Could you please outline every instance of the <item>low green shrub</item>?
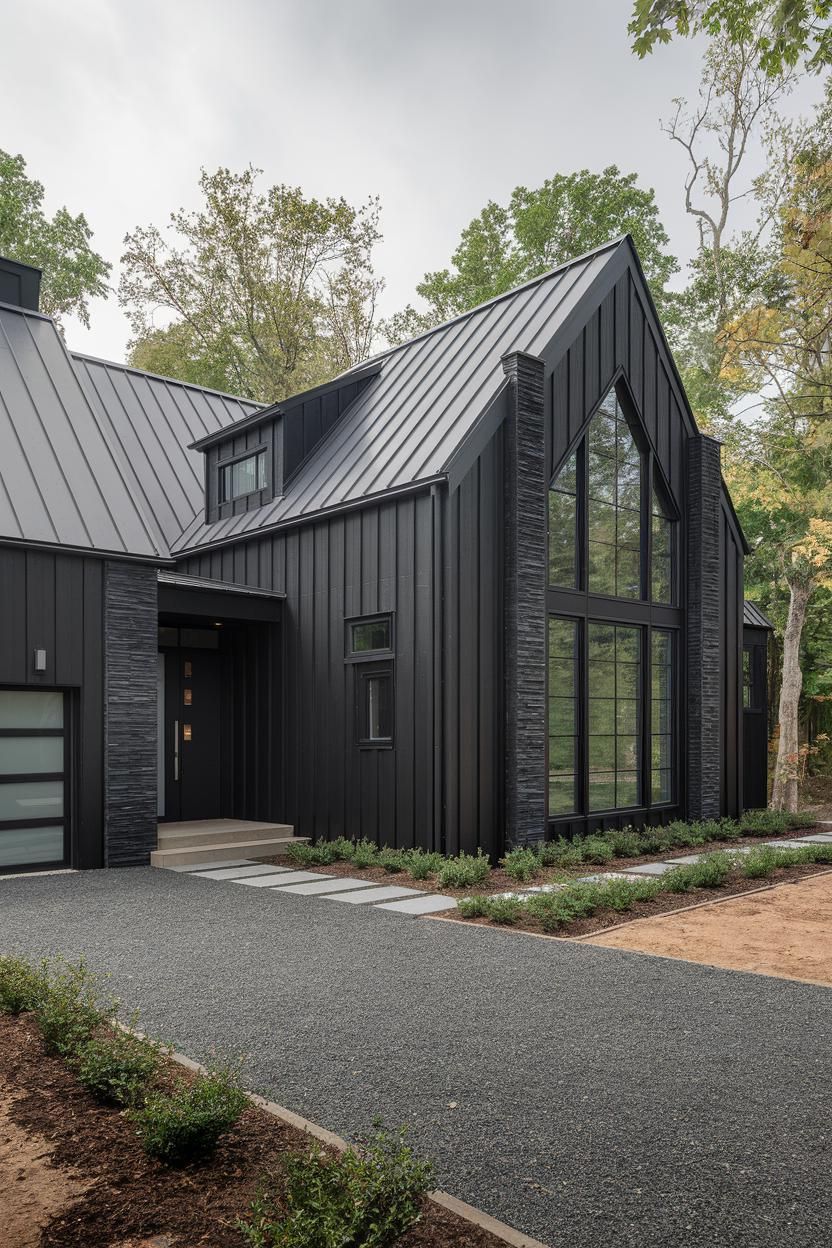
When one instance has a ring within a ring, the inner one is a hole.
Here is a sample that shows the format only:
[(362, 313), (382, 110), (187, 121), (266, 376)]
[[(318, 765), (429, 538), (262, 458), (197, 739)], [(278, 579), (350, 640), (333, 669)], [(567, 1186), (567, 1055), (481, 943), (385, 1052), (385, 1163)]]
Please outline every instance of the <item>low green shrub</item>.
[(36, 967), (24, 958), (0, 955), (0, 1013), (18, 1014), (24, 1011), (34, 1010), (46, 989), (47, 983), (45, 964)]
[(740, 818), (740, 825), (743, 835), (751, 836), (764, 835), (780, 835), (787, 831), (790, 826), (788, 814), (780, 811), (765, 809), (745, 811)]
[(382, 867), (389, 873), (393, 874), (402, 872), (409, 869), (409, 858), (406, 852), (392, 849), (385, 847), (377, 854), (375, 865)]
[(407, 868), (414, 879), (422, 880), (437, 873), (444, 861), (444, 856), (436, 852), (430, 852), (416, 848), (407, 851)]
[(641, 856), (644, 852), (639, 834), (630, 827), (622, 829), (611, 829), (603, 835), (613, 850), (613, 856), (621, 858), (633, 858)]
[(528, 881), (534, 879), (539, 874), (541, 867), (540, 856), (534, 850), (527, 848), (514, 848), (501, 860), (501, 864), (510, 877), (518, 881)]
[(300, 866), (304, 866), (311, 865), (319, 861), (315, 851), (315, 847), (306, 844), (288, 845), (285, 852), (288, 858)]
[(114, 1001), (104, 1003), (99, 999), (98, 986), (83, 960), (73, 964), (60, 958), (45, 967), (45, 987), (36, 1000), (34, 1011), (44, 1042), (49, 1050), (65, 1057), (72, 1057), (98, 1028), (107, 1023), (114, 1017), (117, 1007)]
[(496, 924), (513, 926), (520, 918), (523, 910), (522, 902), (518, 898), (501, 897), (497, 896), (489, 898), (486, 905), (486, 913), (488, 918)]
[(734, 860), (731, 854), (726, 851), (716, 851), (703, 857), (698, 863), (680, 866), (662, 877), (663, 890), (679, 893), (688, 892), (696, 888), (716, 888), (724, 884), (734, 865)]
[(538, 853), (541, 865), (545, 867), (555, 866), (562, 867), (579, 866), (583, 861), (582, 853), (579, 840), (571, 841), (563, 838), (543, 843), (540, 847)]
[(599, 908), (607, 908), (620, 912), (631, 910), (634, 903), (652, 899), (660, 890), (660, 884), (658, 880), (645, 878), (644, 880), (631, 881), (627, 880), (610, 880), (603, 885), (603, 892), (599, 900)]
[(476, 856), (462, 852), (458, 856), (445, 859), (437, 874), (437, 882), (440, 887), (453, 888), (461, 888), (470, 887), (483, 882), (488, 876), (490, 872), (490, 864), (488, 858), (479, 850)]
[(422, 1199), (432, 1185), (434, 1174), (432, 1163), (419, 1159), (405, 1142), (404, 1131), (392, 1136), (378, 1130), (368, 1141), (334, 1156), (313, 1145), (309, 1152), (292, 1156), (287, 1161), (285, 1194), (262, 1192), (253, 1204), (249, 1218), (236, 1224), (252, 1248), (392, 1248), (419, 1219)]
[(799, 828), (813, 826), (818, 822), (817, 818), (805, 812), (787, 813), (788, 823), (790, 828)]
[(615, 854), (613, 845), (601, 835), (592, 835), (583, 839), (580, 844), (580, 849), (582, 861), (591, 864), (605, 864), (614, 858)]
[(457, 904), (459, 913), (465, 918), (474, 918), (485, 917), (488, 912), (488, 905), (490, 898), (483, 895), (474, 895), (469, 897), (460, 898)]
[(179, 1164), (209, 1155), (213, 1152), (220, 1137), (237, 1122), (248, 1103), (235, 1072), (225, 1069), (215, 1069), (204, 1075), (197, 1075), (192, 1082), (181, 1081), (171, 1092), (151, 1092), (143, 1104), (127, 1111), (128, 1116), (135, 1125), (145, 1152), (170, 1164)]
[(156, 1044), (118, 1028), (113, 1028), (90, 1037), (77, 1051), (73, 1065), (79, 1081), (100, 1101), (126, 1106), (134, 1103), (156, 1074), (160, 1063), (160, 1053)]
[(360, 870), (370, 868), (377, 865), (379, 850), (375, 843), (365, 839), (361, 839), (354, 844), (351, 857), (349, 861), (353, 867)]

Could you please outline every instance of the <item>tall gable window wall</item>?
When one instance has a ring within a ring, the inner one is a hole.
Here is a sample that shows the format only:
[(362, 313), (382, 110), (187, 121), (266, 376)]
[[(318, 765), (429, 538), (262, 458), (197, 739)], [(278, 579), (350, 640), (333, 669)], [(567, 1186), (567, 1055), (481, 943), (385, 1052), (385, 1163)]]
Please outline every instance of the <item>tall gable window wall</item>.
[(549, 819), (572, 819), (673, 804), (677, 800), (676, 733), (676, 635), (679, 624), (677, 581), (678, 520), (653, 454), (626, 393), (612, 387), (556, 474), (549, 491), (549, 643), (548, 647), (549, 727)]

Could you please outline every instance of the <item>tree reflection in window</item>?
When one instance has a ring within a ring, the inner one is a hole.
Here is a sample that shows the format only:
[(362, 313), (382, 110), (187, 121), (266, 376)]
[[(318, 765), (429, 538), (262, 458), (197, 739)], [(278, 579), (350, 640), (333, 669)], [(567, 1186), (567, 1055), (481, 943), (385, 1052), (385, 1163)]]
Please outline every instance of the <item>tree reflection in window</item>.
[(589, 694), (588, 741), (589, 811), (597, 811), (634, 806), (639, 803), (641, 696), (641, 628), (589, 622), (588, 627), (588, 690)]
[(577, 457), (574, 451), (566, 461), (549, 493), (549, 584), (567, 588), (577, 588)]
[(571, 814), (576, 809), (577, 747), (577, 705), (578, 683), (577, 660), (578, 622), (550, 617), (548, 626), (549, 698), (549, 723), (548, 744), (549, 766), (549, 815)]
[(672, 600), (673, 543), (674, 523), (661, 499), (659, 492), (654, 487), (652, 491), (651, 516), (652, 547), (651, 562), (651, 594), (652, 600), (659, 603), (670, 604)]
[(641, 594), (640, 547), (641, 456), (614, 391), (610, 391), (590, 423), (587, 435), (588, 527), (588, 588), (590, 592), (624, 598), (639, 598)]

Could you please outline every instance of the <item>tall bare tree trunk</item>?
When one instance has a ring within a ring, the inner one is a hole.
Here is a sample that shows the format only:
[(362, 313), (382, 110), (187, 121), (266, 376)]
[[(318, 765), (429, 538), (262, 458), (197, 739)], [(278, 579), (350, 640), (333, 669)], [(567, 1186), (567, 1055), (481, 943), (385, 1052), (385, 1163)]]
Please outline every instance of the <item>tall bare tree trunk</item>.
[(771, 803), (772, 808), (792, 812), (796, 811), (798, 804), (799, 726), (798, 717), (802, 678), (800, 663), (800, 644), (807, 606), (813, 587), (811, 583), (789, 581), (790, 602), (783, 644), (782, 680), (779, 705), (779, 740)]

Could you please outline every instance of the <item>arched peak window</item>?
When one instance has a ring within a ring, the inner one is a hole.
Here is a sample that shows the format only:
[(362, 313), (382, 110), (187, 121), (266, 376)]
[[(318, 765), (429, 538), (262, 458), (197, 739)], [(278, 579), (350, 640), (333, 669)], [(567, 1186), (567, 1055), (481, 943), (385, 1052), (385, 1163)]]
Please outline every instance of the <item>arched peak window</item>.
[(673, 602), (675, 523), (671, 508), (667, 505), (652, 456), (639, 445), (616, 392), (612, 387), (590, 421), (582, 439), (561, 466), (549, 490), (549, 585), (554, 588), (578, 589), (602, 596), (633, 600), (648, 599), (665, 604)]

